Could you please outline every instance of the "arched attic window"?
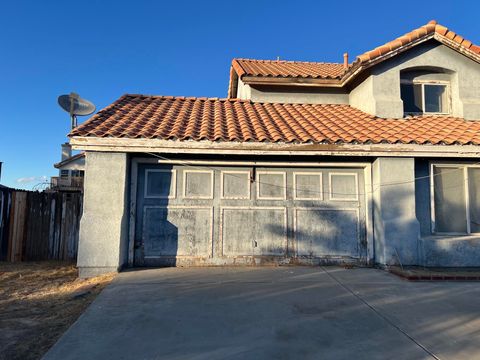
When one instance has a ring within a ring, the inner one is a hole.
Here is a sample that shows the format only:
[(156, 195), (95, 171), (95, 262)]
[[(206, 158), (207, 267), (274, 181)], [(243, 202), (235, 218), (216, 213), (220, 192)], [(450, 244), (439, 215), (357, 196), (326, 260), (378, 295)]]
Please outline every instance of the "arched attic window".
[(401, 98), (403, 102), (404, 112), (405, 115), (431, 114), (451, 114), (451, 76), (453, 72), (447, 69), (429, 67), (431, 68), (424, 67), (422, 68), (411, 68), (400, 71)]

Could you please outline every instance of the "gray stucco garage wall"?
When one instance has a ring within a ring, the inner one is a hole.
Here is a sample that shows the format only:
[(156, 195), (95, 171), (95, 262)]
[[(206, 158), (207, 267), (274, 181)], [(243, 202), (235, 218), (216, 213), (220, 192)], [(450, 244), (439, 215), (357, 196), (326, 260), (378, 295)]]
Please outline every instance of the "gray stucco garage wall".
[(82, 218), (80, 224), (80, 235), (77, 264), (80, 277), (87, 277), (113, 271), (118, 271), (126, 261), (128, 242), (128, 199), (127, 193), (128, 165), (128, 156), (124, 153), (86, 152), (86, 172), (84, 186), (84, 205)]
[(375, 258), (377, 263), (389, 265), (418, 265), (418, 240), (420, 233), (420, 227), (415, 215), (415, 186), (414, 179), (415, 175), (413, 158), (379, 158), (374, 161), (372, 171), (374, 226)]
[(370, 114), (386, 118), (403, 118), (403, 103), (400, 96), (400, 70), (416, 68), (439, 68), (451, 71), (451, 95), (452, 115), (470, 120), (480, 120), (480, 99), (478, 95), (480, 91), (480, 64), (433, 40), (425, 43), (417, 46), (409, 50), (375, 66), (371, 70), (371, 75), (350, 92), (350, 104), (355, 107)]

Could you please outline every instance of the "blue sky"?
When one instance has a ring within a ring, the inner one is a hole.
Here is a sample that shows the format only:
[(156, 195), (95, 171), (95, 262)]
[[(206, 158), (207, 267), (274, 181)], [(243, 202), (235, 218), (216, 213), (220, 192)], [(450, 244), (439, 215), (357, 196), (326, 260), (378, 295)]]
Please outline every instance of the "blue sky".
[(57, 174), (52, 164), (59, 160), (61, 143), (65, 141), (69, 128), (69, 116), (59, 108), (56, 101), (58, 95), (74, 91), (95, 103), (99, 110), (125, 93), (195, 96), (225, 97), (227, 92), (229, 67), (232, 58), (236, 57), (314, 61), (342, 62), (342, 54), (349, 51), (350, 59), (434, 19), (476, 43), (480, 43), (480, 28), (478, 24), (479, 3), (475, 1), (346, 1), (189, 1), (28, 1), (0, 1), (0, 161), (4, 162), (0, 183), (13, 187), (30, 189), (46, 177)]

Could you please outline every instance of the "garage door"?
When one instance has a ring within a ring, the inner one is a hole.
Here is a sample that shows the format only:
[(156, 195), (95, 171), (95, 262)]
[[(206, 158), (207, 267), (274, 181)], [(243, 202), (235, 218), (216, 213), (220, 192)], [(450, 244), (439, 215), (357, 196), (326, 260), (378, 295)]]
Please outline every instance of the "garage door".
[(365, 211), (363, 168), (309, 168), (213, 167), (139, 164), (138, 168), (135, 237), (135, 264), (140, 265), (201, 265), (246, 264), (270, 262), (284, 263), (303, 261), (309, 263), (317, 261), (354, 260), (363, 262), (366, 258)]

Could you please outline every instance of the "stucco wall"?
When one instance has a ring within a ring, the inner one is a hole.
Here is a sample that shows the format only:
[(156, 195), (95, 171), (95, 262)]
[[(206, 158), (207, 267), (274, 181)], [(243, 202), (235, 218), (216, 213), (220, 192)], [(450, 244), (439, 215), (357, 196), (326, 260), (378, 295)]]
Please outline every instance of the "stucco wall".
[(246, 100), (251, 99), (251, 90), (250, 85), (246, 84), (240, 79), (238, 79), (237, 90), (237, 98)]
[(424, 44), (419, 45), (376, 66), (371, 69), (371, 76), (367, 78), (352, 90), (350, 94), (350, 104), (368, 113), (381, 117), (403, 118), (403, 104), (400, 97), (400, 71), (411, 68), (426, 67), (447, 69), (451, 71), (451, 93), (452, 115), (472, 120), (480, 120), (480, 73), (480, 65), (455, 51), (433, 40)]
[(376, 112), (375, 102), (372, 98), (373, 90), (373, 76), (367, 76), (364, 81), (360, 82), (357, 86), (352, 89), (349, 95), (349, 104), (354, 107), (360, 109), (365, 112), (371, 114), (375, 114)]
[(345, 89), (335, 88), (304, 87), (253, 85), (245, 84), (240, 78), (238, 81), (237, 93), (237, 97), (241, 99), (248, 99), (257, 102), (286, 103), (298, 103), (321, 104), (349, 104), (349, 97), (348, 93)]
[(119, 270), (127, 260), (128, 232), (128, 196), (127, 187), (128, 169), (127, 154), (120, 153), (86, 152), (86, 169), (84, 187), (84, 205), (82, 218), (80, 224), (80, 234), (77, 264), (81, 277), (88, 277), (103, 273)]
[(278, 87), (252, 85), (250, 88), (250, 92), (251, 100), (257, 102), (288, 103), (328, 104), (349, 104), (349, 95), (344, 89), (332, 88), (296, 87), (298, 88), (276, 86)]
[(391, 265), (397, 264), (408, 265), (418, 265), (418, 240), (420, 233), (420, 227), (415, 215), (415, 207), (414, 158), (378, 158), (373, 162), (372, 173), (374, 224), (375, 262), (382, 264)]

